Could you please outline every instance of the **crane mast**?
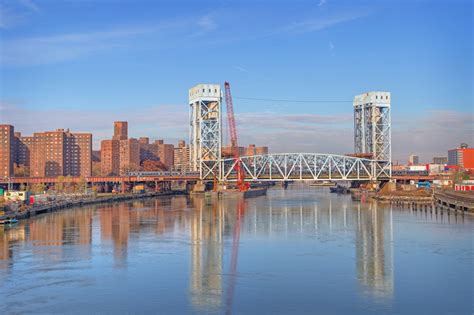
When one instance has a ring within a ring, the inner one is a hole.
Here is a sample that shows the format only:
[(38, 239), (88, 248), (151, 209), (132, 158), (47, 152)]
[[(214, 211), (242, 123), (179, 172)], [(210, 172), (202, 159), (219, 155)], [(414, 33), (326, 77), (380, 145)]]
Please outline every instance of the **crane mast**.
[(230, 84), (226, 81), (224, 85), (225, 87), (225, 96), (227, 113), (229, 129), (230, 130), (231, 146), (233, 152), (234, 158), (235, 167), (237, 178), (237, 187), (240, 191), (244, 191), (248, 188), (245, 184), (245, 176), (244, 171), (241, 164), (238, 142), (236, 126), (234, 113), (233, 108), (232, 95), (231, 97)]

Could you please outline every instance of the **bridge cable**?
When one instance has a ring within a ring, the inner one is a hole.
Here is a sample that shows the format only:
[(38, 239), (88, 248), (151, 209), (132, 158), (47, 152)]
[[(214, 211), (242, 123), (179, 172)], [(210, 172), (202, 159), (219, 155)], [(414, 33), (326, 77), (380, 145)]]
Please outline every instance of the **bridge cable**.
[(234, 99), (251, 100), (258, 101), (279, 102), (283, 102), (312, 103), (352, 103), (352, 101), (344, 100), (302, 100), (282, 99), (277, 99), (257, 98), (243, 97), (233, 96)]

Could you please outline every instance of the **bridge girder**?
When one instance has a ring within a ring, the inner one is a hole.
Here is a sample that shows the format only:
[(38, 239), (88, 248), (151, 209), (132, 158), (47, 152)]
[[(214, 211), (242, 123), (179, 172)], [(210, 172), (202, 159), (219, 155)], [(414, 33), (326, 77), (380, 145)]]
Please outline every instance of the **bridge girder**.
[[(329, 154), (307, 153), (281, 153), (279, 154), (270, 154), (250, 156), (245, 156), (240, 158), (241, 164), (245, 172), (246, 180), (255, 181), (286, 181), (290, 180), (307, 181), (325, 181), (329, 180), (334, 181), (350, 181), (384, 180), (388, 180), (391, 175), (391, 161), (380, 161), (348, 156)], [(235, 169), (236, 163), (233, 159), (224, 159), (221, 166), (223, 171), (220, 181), (236, 181), (236, 176)]]

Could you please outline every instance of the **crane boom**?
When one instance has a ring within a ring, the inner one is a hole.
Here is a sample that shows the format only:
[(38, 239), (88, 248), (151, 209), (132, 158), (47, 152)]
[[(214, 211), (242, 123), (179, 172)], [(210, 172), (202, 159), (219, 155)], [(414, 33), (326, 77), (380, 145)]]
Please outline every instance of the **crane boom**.
[(230, 88), (230, 84), (227, 82), (225, 82), (225, 93), (226, 105), (228, 121), (231, 139), (231, 145), (235, 159), (239, 158), (237, 133), (233, 108), (233, 103)]
[(235, 168), (237, 175), (237, 186), (239, 190), (243, 191), (247, 190), (245, 183), (245, 176), (243, 168), (241, 166), (240, 153), (239, 151), (237, 133), (235, 119), (233, 108), (232, 95), (231, 97), (230, 84), (226, 81), (224, 85), (225, 87), (225, 95), (227, 114), (230, 133), (231, 139), (231, 147), (233, 152), (234, 158)]

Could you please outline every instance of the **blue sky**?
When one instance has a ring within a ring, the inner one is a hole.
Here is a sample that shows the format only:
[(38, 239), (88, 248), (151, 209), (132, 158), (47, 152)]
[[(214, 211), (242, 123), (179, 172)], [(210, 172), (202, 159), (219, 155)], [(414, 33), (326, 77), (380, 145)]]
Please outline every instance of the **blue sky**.
[(324, 100), (341, 102), (315, 102), (265, 101), (234, 99), (240, 137), (243, 143), (269, 144), (272, 152), (294, 151), (347, 153), (352, 151), (352, 99), (354, 95), (373, 90), (391, 91), (392, 95), (393, 153), (395, 160), (405, 161), (408, 154), (417, 152), (426, 162), (434, 155), (446, 155), (446, 150), (463, 141), (473, 145), (473, 101), (472, 0), (441, 1), (219, 1), (9, 0), (0, 0), (0, 121), (13, 124), (24, 134), (61, 127), (93, 132), (96, 148), (101, 139), (111, 137), (113, 120), (129, 120), (130, 135), (162, 138), (171, 143), (187, 136), (187, 89), (198, 83), (231, 83), (234, 96), (281, 100)]

